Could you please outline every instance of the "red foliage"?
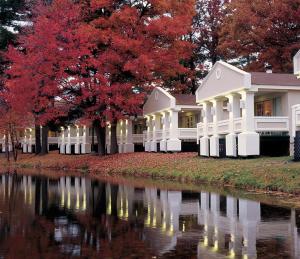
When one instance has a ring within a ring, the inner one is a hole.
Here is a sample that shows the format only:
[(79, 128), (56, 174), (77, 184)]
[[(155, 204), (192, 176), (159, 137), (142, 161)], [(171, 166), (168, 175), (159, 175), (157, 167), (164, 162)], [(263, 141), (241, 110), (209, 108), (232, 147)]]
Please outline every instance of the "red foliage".
[(44, 124), (61, 116), (66, 114), (68, 110), (68, 106), (56, 105), (56, 98), (62, 94), (62, 86), (66, 78), (63, 71), (67, 62), (75, 55), (74, 49), (78, 46), (78, 42), (74, 38), (73, 31), (78, 24), (80, 15), (78, 7), (67, 0), (56, 1), (50, 6), (39, 4), (34, 11), (36, 15), (33, 21), (33, 26), (24, 34), (19, 37), (19, 44), (18, 48), (10, 47), (6, 55), (12, 65), (7, 72), (10, 78), (6, 81), (7, 91), (4, 96), (12, 108), (19, 113), (25, 114), (30, 113), (34, 115), (36, 124)]
[(275, 72), (292, 72), (292, 57), (297, 52), (300, 47), (299, 37), (300, 29), (300, 0), (277, 0), (267, 1), (255, 0), (251, 1), (245, 0), (233, 0), (229, 6), (230, 15), (227, 16), (222, 32), (222, 40), (219, 48), (229, 58), (240, 58), (241, 63), (248, 66), (248, 70), (259, 70), (263, 71), (265, 63), (272, 65)]

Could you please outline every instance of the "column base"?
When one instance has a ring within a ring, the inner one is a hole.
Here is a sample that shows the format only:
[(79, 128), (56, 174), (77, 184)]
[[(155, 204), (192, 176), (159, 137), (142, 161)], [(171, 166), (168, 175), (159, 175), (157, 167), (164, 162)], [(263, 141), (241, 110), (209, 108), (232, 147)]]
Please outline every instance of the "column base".
[(220, 156), (220, 152), (219, 141), (220, 140), (219, 136), (214, 136), (210, 137), (210, 156), (214, 157), (218, 157)]
[(111, 149), (111, 145), (109, 144), (107, 145), (106, 146), (106, 153), (109, 154), (110, 154)]
[(81, 144), (81, 153), (83, 154), (87, 154), (91, 153), (91, 144), (90, 144), (84, 143), (86, 144)]
[(161, 141), (160, 142), (160, 151), (162, 152), (166, 152), (167, 150), (167, 140), (163, 140)]
[(256, 156), (260, 155), (260, 137), (258, 133), (254, 132), (244, 132), (238, 135), (238, 155), (246, 157), (247, 156)]
[(167, 151), (172, 152), (181, 152), (181, 140), (177, 139), (171, 139), (167, 141)]
[(237, 135), (233, 133), (226, 135), (226, 156), (231, 157), (237, 157)]
[(153, 152), (157, 152), (157, 142), (156, 141), (152, 141), (151, 144), (151, 150), (149, 151)]
[(29, 146), (27, 144), (23, 144), (22, 149), (23, 153), (27, 153), (28, 151), (27, 147)]
[(65, 150), (65, 154), (71, 154), (71, 144), (66, 144), (65, 147), (66, 147)]
[(65, 154), (65, 144), (61, 144), (60, 147), (60, 154)]
[(200, 139), (200, 156), (210, 157), (209, 156), (209, 138), (207, 137), (203, 137), (201, 138)]
[(32, 150), (32, 146), (34, 146), (30, 143), (31, 144), (27, 144), (27, 153), (32, 153), (33, 151)]
[(118, 144), (118, 153), (121, 153), (119, 154), (124, 153), (124, 144)]
[(81, 152), (81, 147), (80, 149), (81, 145), (82, 144), (75, 144), (75, 154), (80, 154)]
[(151, 152), (151, 143), (152, 142), (148, 141), (146, 142), (145, 142), (144, 146), (145, 144), (145, 152)]
[(123, 153), (133, 153), (134, 151), (134, 144), (132, 143), (126, 143), (128, 144), (124, 144), (123, 147)]

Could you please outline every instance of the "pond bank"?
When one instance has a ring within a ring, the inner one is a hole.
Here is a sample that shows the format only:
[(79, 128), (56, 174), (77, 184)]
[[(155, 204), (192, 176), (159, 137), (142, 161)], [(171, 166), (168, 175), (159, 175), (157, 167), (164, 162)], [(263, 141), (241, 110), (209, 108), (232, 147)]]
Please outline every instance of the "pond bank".
[(104, 157), (98, 157), (94, 155), (67, 156), (55, 153), (51, 153), (45, 156), (37, 156), (30, 154), (21, 154), (17, 163), (7, 163), (4, 157), (0, 157), (0, 163), (2, 170), (11, 171), (17, 168), (34, 168), (69, 171), (77, 171), (94, 175), (122, 175), (138, 177), (142, 177), (181, 182), (206, 183), (219, 186), (229, 186), (242, 189), (269, 192), (275, 192), (291, 194), (295, 195), (300, 194), (300, 163), (293, 163), (289, 157), (273, 158), (239, 159), (222, 159), (200, 158), (194, 153), (163, 154), (159, 153), (143, 153), (121, 154)]

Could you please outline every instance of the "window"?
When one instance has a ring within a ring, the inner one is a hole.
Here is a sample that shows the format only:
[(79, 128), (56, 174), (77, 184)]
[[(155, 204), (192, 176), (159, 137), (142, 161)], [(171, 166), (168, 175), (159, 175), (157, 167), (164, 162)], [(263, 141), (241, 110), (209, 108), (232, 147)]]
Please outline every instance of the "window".
[(273, 100), (264, 100), (266, 101), (257, 102), (255, 105), (256, 113), (255, 111), (256, 116), (273, 116)]

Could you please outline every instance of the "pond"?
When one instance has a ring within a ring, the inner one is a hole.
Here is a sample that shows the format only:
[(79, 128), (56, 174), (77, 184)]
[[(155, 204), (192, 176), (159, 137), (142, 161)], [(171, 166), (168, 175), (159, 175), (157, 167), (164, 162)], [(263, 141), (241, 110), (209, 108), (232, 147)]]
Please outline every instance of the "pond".
[(300, 210), (265, 204), (258, 201), (215, 193), (201, 188), (197, 191), (182, 190), (178, 188), (166, 189), (161, 185), (149, 184), (144, 186), (140, 182), (117, 180), (97, 180), (81, 176), (61, 176), (48, 178), (40, 175), (2, 174), (0, 178), (0, 258), (122, 258), (288, 258), (300, 258)]

